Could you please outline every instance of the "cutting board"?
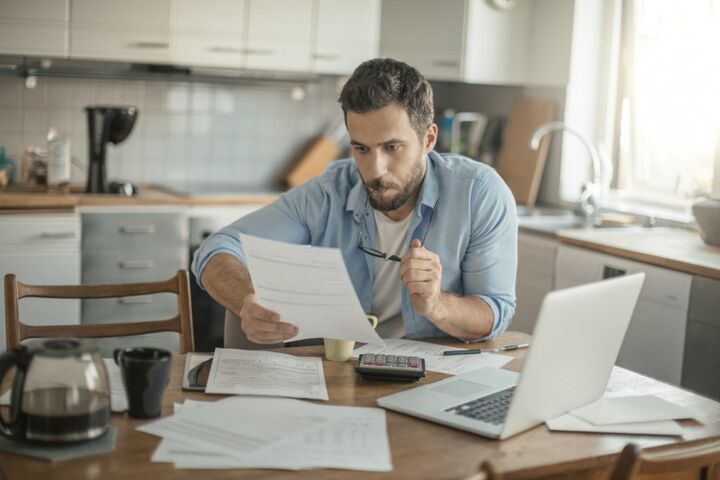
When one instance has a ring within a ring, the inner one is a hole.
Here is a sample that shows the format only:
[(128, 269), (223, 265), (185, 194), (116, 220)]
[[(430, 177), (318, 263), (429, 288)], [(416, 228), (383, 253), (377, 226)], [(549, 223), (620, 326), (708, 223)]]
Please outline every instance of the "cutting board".
[(295, 161), (289, 170), (284, 179), (287, 186), (291, 188), (301, 184), (310, 179), (323, 173), (328, 164), (336, 158), (340, 152), (340, 145), (329, 136), (325, 135), (320, 135), (309, 142)]
[(518, 205), (534, 206), (550, 142), (550, 136), (544, 136), (537, 151), (533, 150), (529, 147), (530, 138), (537, 127), (543, 123), (554, 120), (556, 107), (554, 101), (533, 99), (521, 97), (515, 101), (508, 123), (503, 144), (499, 153), (497, 170), (512, 192)]

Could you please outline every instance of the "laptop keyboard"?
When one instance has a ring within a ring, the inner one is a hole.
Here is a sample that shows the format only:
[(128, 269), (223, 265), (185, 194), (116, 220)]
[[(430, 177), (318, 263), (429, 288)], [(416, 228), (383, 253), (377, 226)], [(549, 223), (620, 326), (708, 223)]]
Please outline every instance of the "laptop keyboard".
[(483, 397), (446, 409), (445, 411), (495, 425), (499, 425), (503, 422), (506, 415), (515, 390), (514, 386), (507, 389), (500, 391), (488, 396)]

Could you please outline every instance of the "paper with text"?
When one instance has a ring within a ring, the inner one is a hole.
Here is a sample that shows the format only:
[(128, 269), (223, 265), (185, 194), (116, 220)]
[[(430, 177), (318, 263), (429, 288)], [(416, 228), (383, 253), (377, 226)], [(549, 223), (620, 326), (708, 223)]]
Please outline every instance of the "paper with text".
[(228, 394), (261, 395), (328, 400), (328, 395), (322, 362), (319, 357), (300, 357), (288, 354), (264, 351), (216, 348), (205, 391), (209, 394)]
[(278, 313), (282, 321), (298, 326), (299, 334), (289, 340), (298, 340), (312, 338), (328, 338), (352, 340), (382, 345), (383, 341), (369, 323), (354, 289), (339, 249), (290, 244), (246, 235), (240, 235), (256, 295), (265, 307)]
[(385, 339), (386, 347), (380, 347), (373, 345), (366, 345), (353, 350), (353, 356), (358, 356), (363, 353), (373, 353), (421, 357), (425, 359), (426, 370), (455, 375), (485, 367), (494, 367), (499, 368), (512, 360), (512, 356), (487, 353), (463, 356), (444, 356), (442, 352), (448, 350), (460, 350), (459, 348), (451, 347), (424, 342), (404, 339)]

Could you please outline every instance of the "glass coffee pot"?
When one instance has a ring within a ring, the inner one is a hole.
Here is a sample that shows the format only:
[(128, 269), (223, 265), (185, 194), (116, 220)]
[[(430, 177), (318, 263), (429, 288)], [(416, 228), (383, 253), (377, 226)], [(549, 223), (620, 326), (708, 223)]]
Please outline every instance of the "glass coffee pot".
[(92, 439), (103, 435), (110, 427), (110, 387), (107, 372), (96, 343), (90, 340), (70, 338), (31, 339), (16, 348), (0, 354), (0, 381), (14, 365), (16, 370), (12, 386), (9, 420), (0, 417), (0, 434), (18, 440), (65, 443)]

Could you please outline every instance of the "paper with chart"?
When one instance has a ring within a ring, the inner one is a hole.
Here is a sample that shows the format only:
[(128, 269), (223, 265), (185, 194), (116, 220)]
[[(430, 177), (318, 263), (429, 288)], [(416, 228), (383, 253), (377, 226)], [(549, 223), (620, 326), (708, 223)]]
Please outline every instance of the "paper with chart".
[(380, 347), (373, 345), (366, 345), (353, 350), (353, 356), (358, 356), (363, 353), (373, 353), (421, 357), (425, 359), (425, 366), (427, 370), (454, 375), (485, 367), (491, 367), (500, 368), (514, 358), (510, 356), (487, 353), (467, 355), (444, 356), (441, 352), (449, 350), (461, 350), (460, 348), (444, 346), (430, 343), (404, 339), (385, 339), (386, 347)]
[(290, 244), (246, 235), (240, 235), (256, 295), (264, 306), (278, 313), (283, 321), (298, 326), (299, 334), (289, 340), (298, 340), (310, 338), (330, 338), (352, 340), (382, 345), (383, 341), (368, 322), (352, 284), (339, 249)]
[[(391, 471), (392, 467), (384, 410), (378, 408), (329, 406), (288, 399), (270, 399), (263, 409), (262, 416), (271, 417), (277, 412), (315, 419), (314, 425), (300, 431), (288, 428), (285, 438), (249, 452), (237, 447), (233, 452), (219, 451), (211, 447), (199, 445), (190, 437), (183, 439), (176, 435), (171, 438), (165, 435), (153, 455), (152, 462), (173, 462), (176, 468), (205, 469), (240, 468), (269, 468), (295, 470), (313, 468), (337, 468), (370, 471)], [(248, 407), (259, 415), (255, 399), (235, 397), (214, 403), (186, 401), (183, 405), (175, 405), (176, 416), (221, 414), (213, 411), (229, 400), (238, 411)], [(156, 430), (148, 433), (158, 434), (163, 432)]]
[(263, 351), (216, 348), (204, 393), (212, 394), (261, 395), (328, 400), (328, 395), (322, 362), (319, 357), (302, 357), (281, 353)]

